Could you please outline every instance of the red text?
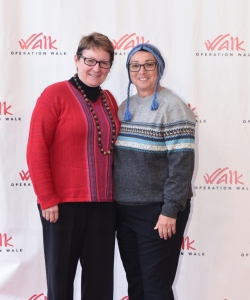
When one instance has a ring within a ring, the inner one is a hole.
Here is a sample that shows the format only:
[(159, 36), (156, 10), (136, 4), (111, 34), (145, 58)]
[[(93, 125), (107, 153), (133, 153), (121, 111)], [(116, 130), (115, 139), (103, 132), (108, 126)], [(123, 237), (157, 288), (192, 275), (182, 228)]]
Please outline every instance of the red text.
[(230, 37), (230, 34), (226, 34), (224, 35), (220, 35), (217, 37), (212, 41), (207, 40), (207, 42), (205, 42), (206, 47), (208, 51), (212, 51), (216, 50), (220, 51), (224, 49), (227, 50), (246, 51), (245, 49), (241, 47), (244, 42), (245, 41), (240, 41), (238, 37), (234, 38), (235, 37)]
[(118, 41), (114, 40), (113, 39), (113, 44), (114, 50), (121, 50), (122, 47), (122, 50), (128, 50), (126, 49), (132, 48), (137, 45), (141, 43), (149, 43), (150, 41), (145, 42), (144, 37), (137, 37), (135, 33), (129, 34), (131, 35), (126, 34), (121, 38)]
[(29, 172), (30, 171), (24, 172), (23, 169), (20, 173), (19, 171), (20, 178), (21, 176), (22, 181), (27, 180), (25, 181), (29, 180), (30, 177)]
[(196, 241), (192, 240), (194, 241), (190, 241), (189, 237), (183, 237), (182, 240), (182, 247), (181, 245), (182, 250), (196, 250), (196, 248), (193, 248), (191, 245)]
[(8, 106), (8, 108), (6, 102), (0, 102), (0, 115), (14, 115), (8, 111), (11, 107), (11, 105)]
[(11, 237), (8, 238), (6, 233), (2, 234), (0, 232), (0, 247), (6, 247), (10, 246), (8, 247), (13, 247), (13, 245), (8, 242), (13, 238)]
[[(206, 174), (207, 175), (203, 176), (204, 179), (207, 184), (214, 184), (212, 183), (218, 184), (222, 183), (231, 184), (245, 184), (239, 180), (244, 175), (238, 175), (238, 172), (236, 171), (232, 171), (227, 167), (223, 169), (220, 168), (218, 169), (210, 175)], [(227, 171), (228, 170), (230, 171)]]
[(46, 37), (48, 36), (43, 35), (43, 33), (38, 33), (40, 34), (34, 34), (29, 37), (26, 41), (22, 39), (19, 42), (21, 49), (37, 49), (35, 48), (44, 49), (50, 49), (48, 50), (54, 49), (59, 50), (54, 45), (56, 41), (57, 40), (52, 40), (51, 36)]

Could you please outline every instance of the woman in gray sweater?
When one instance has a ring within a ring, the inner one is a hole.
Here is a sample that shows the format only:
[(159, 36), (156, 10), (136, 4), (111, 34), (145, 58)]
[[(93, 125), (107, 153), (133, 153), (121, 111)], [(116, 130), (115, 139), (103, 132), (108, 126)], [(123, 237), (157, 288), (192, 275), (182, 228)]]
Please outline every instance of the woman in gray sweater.
[[(120, 253), (128, 281), (128, 295), (130, 300), (174, 300), (172, 286), (177, 268), (183, 235), (190, 211), (190, 199), (192, 195), (191, 183), (194, 167), (194, 150), (195, 116), (185, 103), (177, 96), (169, 90), (159, 84), (165, 68), (165, 62), (159, 50), (151, 44), (139, 44), (131, 50), (128, 56), (126, 65), (129, 79), (128, 92), (128, 98), (119, 106), (118, 115), (121, 125), (121, 129), (115, 145), (114, 160), (114, 198), (117, 204), (117, 236)], [(136, 86), (137, 94), (130, 97), (130, 88), (131, 82)]]

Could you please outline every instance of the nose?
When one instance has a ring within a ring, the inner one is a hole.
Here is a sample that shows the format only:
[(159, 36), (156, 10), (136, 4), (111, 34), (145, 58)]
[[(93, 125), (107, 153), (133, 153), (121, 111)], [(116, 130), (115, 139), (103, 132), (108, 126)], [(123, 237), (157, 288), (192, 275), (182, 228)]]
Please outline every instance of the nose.
[(139, 72), (140, 74), (144, 74), (146, 71), (144, 67), (144, 65), (141, 65)]
[(94, 65), (92, 69), (96, 70), (94, 71), (99, 71), (100, 70), (100, 66), (98, 61), (95, 66)]

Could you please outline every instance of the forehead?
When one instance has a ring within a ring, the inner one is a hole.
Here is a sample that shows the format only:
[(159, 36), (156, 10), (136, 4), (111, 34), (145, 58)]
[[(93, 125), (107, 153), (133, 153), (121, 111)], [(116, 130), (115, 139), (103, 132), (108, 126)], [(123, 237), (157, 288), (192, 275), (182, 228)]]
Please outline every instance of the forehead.
[(156, 61), (155, 57), (149, 52), (145, 51), (140, 51), (136, 52), (132, 57), (131, 56), (130, 63), (133, 62), (139, 62), (152, 61)]
[(101, 48), (89, 48), (91, 49), (86, 49), (82, 51), (82, 55), (86, 56), (84, 57), (94, 58), (98, 60), (109, 60), (110, 58), (110, 54), (106, 51)]

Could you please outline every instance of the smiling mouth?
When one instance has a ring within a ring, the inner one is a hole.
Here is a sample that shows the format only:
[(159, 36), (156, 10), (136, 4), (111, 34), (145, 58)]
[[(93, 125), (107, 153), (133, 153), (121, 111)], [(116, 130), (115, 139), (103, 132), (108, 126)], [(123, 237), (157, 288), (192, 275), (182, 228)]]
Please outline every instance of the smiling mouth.
[(145, 81), (149, 79), (147, 78), (138, 78), (138, 80), (143, 81)]
[(96, 78), (100, 77), (100, 75), (96, 74), (90, 74), (89, 72), (89, 76)]

